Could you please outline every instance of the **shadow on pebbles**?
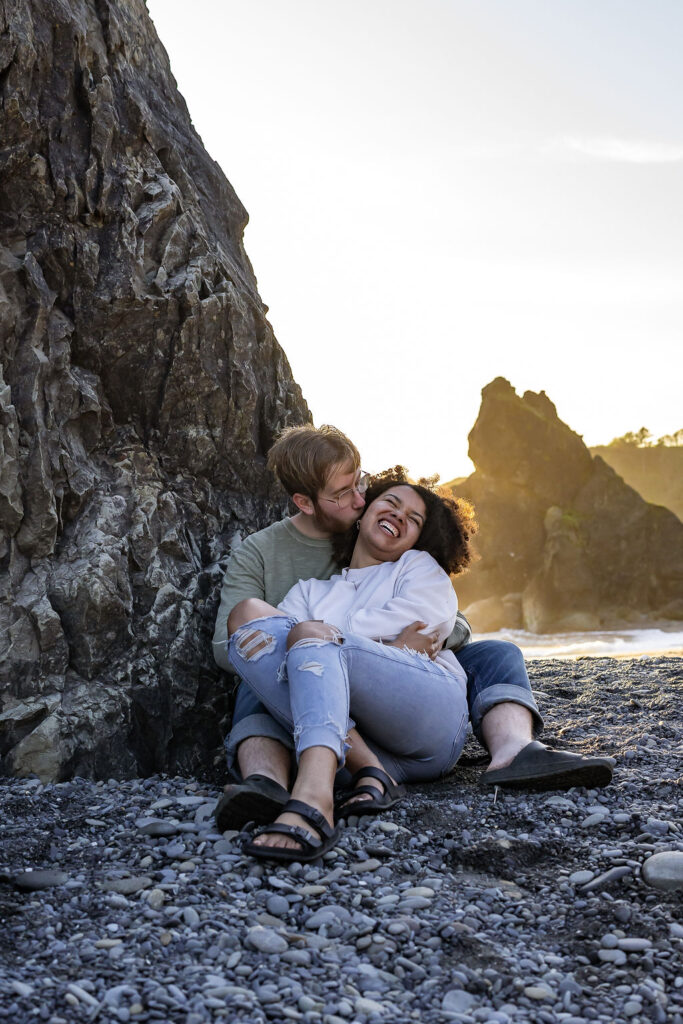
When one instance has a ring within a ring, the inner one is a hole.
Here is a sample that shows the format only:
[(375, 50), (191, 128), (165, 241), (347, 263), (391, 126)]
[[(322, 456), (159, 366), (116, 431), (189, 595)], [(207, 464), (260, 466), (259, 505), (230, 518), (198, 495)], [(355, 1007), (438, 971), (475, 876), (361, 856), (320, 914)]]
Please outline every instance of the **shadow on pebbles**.
[(463, 763), (444, 781), (411, 789), (403, 805), (381, 818), (349, 819), (338, 847), (313, 865), (266, 866), (243, 857), (239, 834), (215, 832), (212, 811), (219, 791), (199, 781), (169, 777), (99, 782), (81, 779), (45, 786), (35, 779), (2, 780), (0, 831), (0, 1018), (14, 1022), (184, 1022), (227, 1021), (382, 1022), (581, 1022), (683, 1024), (683, 927), (681, 920), (683, 837), (681, 661), (674, 659), (583, 659), (576, 662), (540, 661), (531, 665), (532, 682), (546, 719), (546, 740), (578, 751), (611, 753), (619, 760), (612, 785), (602, 790), (574, 789), (564, 793), (486, 793), (476, 785), (482, 767), (467, 763), (479, 750), (471, 740)]

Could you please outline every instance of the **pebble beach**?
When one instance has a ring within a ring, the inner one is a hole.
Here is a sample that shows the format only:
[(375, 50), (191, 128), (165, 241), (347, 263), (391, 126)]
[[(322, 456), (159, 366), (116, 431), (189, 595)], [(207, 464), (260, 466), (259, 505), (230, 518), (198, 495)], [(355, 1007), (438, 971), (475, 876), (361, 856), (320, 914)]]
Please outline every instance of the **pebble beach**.
[(581, 1024), (585, 1022), (683, 1024), (683, 734), (681, 658), (537, 660), (530, 664), (531, 682), (546, 720), (545, 741), (585, 753), (611, 754), (618, 760), (613, 781), (606, 789), (539, 793), (483, 790), (478, 784), (481, 748), (471, 739), (455, 772), (439, 783), (411, 788), (404, 803), (380, 818), (348, 818), (339, 846), (317, 863), (282, 866), (254, 862), (242, 854), (243, 834), (216, 832), (213, 812), (221, 782), (174, 777), (96, 781), (79, 779), (44, 785), (37, 779), (0, 779), (0, 1020), (54, 1024), (79, 1021), (118, 1022), (301, 1021), (307, 1024), (399, 1024), (421, 1022)]

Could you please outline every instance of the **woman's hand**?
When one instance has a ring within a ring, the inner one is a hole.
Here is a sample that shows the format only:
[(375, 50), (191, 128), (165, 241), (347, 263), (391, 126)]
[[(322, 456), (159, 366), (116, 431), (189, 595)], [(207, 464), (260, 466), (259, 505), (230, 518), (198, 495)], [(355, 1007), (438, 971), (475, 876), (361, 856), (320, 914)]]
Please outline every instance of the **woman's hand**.
[(426, 633), (420, 631), (427, 627), (427, 623), (422, 621), (416, 621), (403, 629), (394, 640), (389, 642), (389, 645), (399, 648), (406, 648), (421, 653), (427, 654), (429, 658), (433, 660), (441, 649), (442, 645), (436, 632)]

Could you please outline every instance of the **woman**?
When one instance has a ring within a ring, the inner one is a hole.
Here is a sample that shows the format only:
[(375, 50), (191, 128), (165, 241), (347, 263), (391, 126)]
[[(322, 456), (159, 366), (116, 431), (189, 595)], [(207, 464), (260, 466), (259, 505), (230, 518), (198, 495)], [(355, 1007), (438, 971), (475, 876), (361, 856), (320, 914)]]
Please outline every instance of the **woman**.
[(379, 478), (368, 490), (366, 505), (349, 558), (347, 568), (329, 580), (300, 581), (276, 608), (253, 598), (234, 607), (228, 621), (230, 660), (276, 719), (293, 731), (299, 767), (290, 802), (273, 825), (266, 826), (246, 849), (254, 856), (281, 860), (313, 860), (335, 845), (333, 786), (336, 770), (344, 764), (354, 773), (355, 788), (338, 800), (337, 814), (373, 812), (394, 805), (402, 793), (396, 782), (433, 780), (451, 770), (463, 747), (467, 722), (466, 675), (451, 652), (440, 650), (454, 624), (458, 603), (448, 574), (461, 571), (470, 561), (469, 538), (475, 527), (467, 504), (437, 495), (425, 486), (408, 484), (402, 471)]

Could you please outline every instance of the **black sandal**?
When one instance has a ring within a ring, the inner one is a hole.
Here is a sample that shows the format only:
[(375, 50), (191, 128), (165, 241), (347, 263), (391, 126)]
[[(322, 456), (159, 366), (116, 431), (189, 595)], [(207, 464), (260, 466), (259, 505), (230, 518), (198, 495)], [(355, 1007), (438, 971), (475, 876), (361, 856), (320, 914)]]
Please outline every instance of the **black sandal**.
[[(361, 816), (378, 814), (395, 806), (406, 796), (404, 787), (393, 782), (386, 772), (374, 766), (368, 766), (357, 771), (352, 777), (350, 787), (338, 793), (335, 799), (335, 821), (351, 815)], [(368, 784), (353, 788), (355, 783), (362, 777), (371, 777), (376, 779), (382, 784), (383, 792), (381, 793), (374, 787)], [(359, 795), (368, 795), (372, 799), (348, 802)]]
[(214, 813), (218, 830), (223, 832), (229, 829), (240, 829), (251, 820), (259, 825), (272, 821), (280, 812), (289, 799), (289, 791), (270, 778), (259, 774), (252, 774), (244, 779), (242, 783), (230, 785), (219, 800)]
[(600, 756), (584, 756), (567, 751), (553, 749), (538, 741), (532, 741), (519, 752), (509, 765), (483, 773), (478, 781), (481, 786), (505, 786), (516, 789), (521, 788), (538, 791), (564, 790), (577, 786), (594, 788), (608, 785), (612, 778), (614, 759)]
[(287, 835), (302, 845), (297, 849), (259, 845), (252, 841), (244, 845), (244, 852), (259, 859), (273, 860), (285, 862), (308, 862), (320, 858), (337, 844), (341, 830), (337, 827), (333, 829), (319, 810), (299, 800), (290, 799), (279, 813), (291, 812), (297, 814), (314, 827), (319, 837), (299, 826), (276, 822), (258, 829), (255, 835), (275, 833)]

